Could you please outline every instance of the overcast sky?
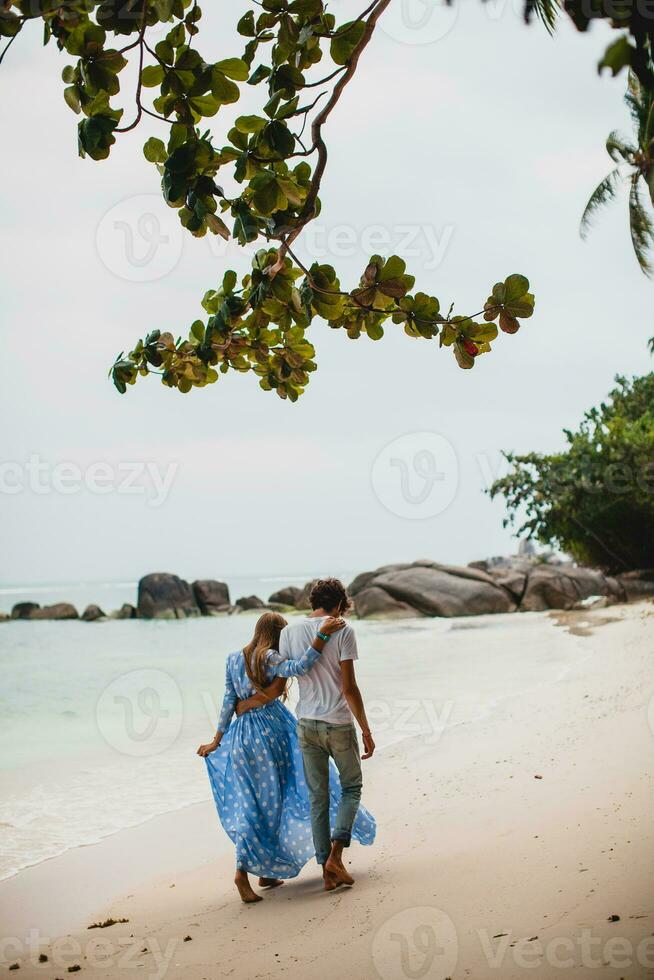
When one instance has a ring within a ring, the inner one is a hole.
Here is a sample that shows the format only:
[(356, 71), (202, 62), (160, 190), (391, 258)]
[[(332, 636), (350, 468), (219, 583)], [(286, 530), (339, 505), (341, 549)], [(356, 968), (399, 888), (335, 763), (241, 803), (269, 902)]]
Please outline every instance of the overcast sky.
[[(464, 373), (438, 344), (409, 339), (391, 325), (383, 342), (353, 341), (316, 320), (310, 332), (320, 365), (305, 396), (295, 406), (259, 389), (254, 376), (232, 375), (210, 388), (183, 396), (147, 378), (121, 398), (106, 378), (114, 356), (154, 326), (183, 334), (201, 311), (200, 298), (230, 266), (243, 274), (249, 259), (217, 241), (182, 235), (176, 216), (160, 199), (158, 174), (140, 152), (147, 135), (162, 135), (156, 120), (121, 138), (107, 162), (78, 159), (75, 118), (62, 99), (60, 73), (66, 61), (53, 44), (42, 49), (38, 24), (28, 25), (1, 67), (3, 293), (0, 309), (3, 464), (0, 580), (6, 583), (133, 578), (157, 568), (192, 577), (370, 568), (385, 562), (426, 557), (456, 563), (514, 550), (516, 543), (502, 527), (503, 504), (486, 499), (482, 489), (500, 466), (500, 449), (553, 451), (562, 445), (561, 429), (576, 426), (584, 410), (605, 397), (615, 374), (650, 370), (645, 341), (652, 333), (652, 290), (631, 256), (625, 200), (605, 212), (587, 244), (578, 239), (578, 219), (588, 194), (611, 165), (603, 146), (609, 130), (630, 125), (622, 101), (624, 79), (599, 78), (595, 67), (607, 37), (602, 28), (580, 36), (565, 21), (553, 40), (538, 23), (525, 28), (515, 4), (462, 1), (448, 9), (415, 0), (395, 0), (328, 125), (329, 165), (322, 192), (323, 213), (302, 246), (304, 257), (335, 263), (343, 283), (354, 286), (371, 252), (404, 254), (420, 288), (469, 313), (481, 308), (492, 283), (515, 271), (529, 276), (537, 299), (536, 313), (515, 337), (501, 335), (492, 354)], [(206, 8), (198, 45), (208, 61), (239, 54), (229, 21), (251, 5), (243, 1), (229, 18)], [(231, 117), (226, 111), (211, 121), (219, 145)], [(333, 4), (340, 20), (358, 12), (359, 2)]]

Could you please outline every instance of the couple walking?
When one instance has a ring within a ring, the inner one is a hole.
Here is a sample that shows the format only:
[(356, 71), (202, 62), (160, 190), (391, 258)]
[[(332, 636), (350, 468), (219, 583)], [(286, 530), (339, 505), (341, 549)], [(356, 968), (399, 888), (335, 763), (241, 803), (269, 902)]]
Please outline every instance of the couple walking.
[[(375, 820), (360, 804), (362, 784), (361, 761), (353, 715), (361, 730), (366, 760), (375, 750), (353, 664), (358, 657), (355, 632), (342, 618), (350, 603), (340, 580), (328, 579), (315, 582), (310, 595), (311, 615), (289, 625), (280, 614), (267, 612), (258, 619), (252, 641), (243, 649), (227, 657), (225, 694), (215, 739), (197, 750), (205, 759), (221, 824), (236, 847), (236, 884), (242, 900), (248, 903), (262, 900), (250, 885), (249, 874), (257, 875), (261, 887), (274, 887), (297, 875), (313, 854), (322, 867), (325, 890), (354, 883), (341, 858), (352, 837), (367, 846), (373, 843), (376, 830)], [(289, 678), (298, 677), (299, 691), (296, 720), (283, 704)]]

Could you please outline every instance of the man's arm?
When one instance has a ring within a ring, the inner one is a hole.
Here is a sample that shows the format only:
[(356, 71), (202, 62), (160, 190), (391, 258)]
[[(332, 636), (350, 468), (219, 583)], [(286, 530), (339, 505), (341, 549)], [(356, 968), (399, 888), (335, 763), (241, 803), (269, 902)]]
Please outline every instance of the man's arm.
[(361, 693), (356, 680), (354, 664), (354, 660), (342, 660), (340, 663), (343, 694), (353, 714), (361, 729), (364, 747), (363, 759), (371, 758), (375, 750), (375, 744), (369, 726)]

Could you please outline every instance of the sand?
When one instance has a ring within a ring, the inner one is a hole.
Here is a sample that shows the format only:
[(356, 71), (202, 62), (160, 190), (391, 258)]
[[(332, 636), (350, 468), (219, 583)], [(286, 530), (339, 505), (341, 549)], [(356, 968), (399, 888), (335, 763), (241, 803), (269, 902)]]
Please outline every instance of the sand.
[[(240, 904), (232, 883), (233, 855), (210, 804), (195, 805), (37, 866), (0, 885), (3, 946), (0, 957), (3, 967), (19, 963), (18, 977), (62, 978), (77, 964), (83, 976), (182, 978), (285, 978), (307, 980), (335, 976), (382, 980), (545, 977), (654, 977), (654, 669), (654, 604), (640, 604), (536, 618), (537, 630), (562, 631), (584, 651), (562, 678), (506, 700), (486, 718), (446, 730), (437, 740), (420, 735), (387, 747), (366, 764), (365, 801), (379, 821), (378, 841), (373, 848), (351, 847), (348, 856), (355, 886), (324, 894), (315, 864), (252, 907)], [(129, 919), (99, 930), (85, 928), (108, 917)]]

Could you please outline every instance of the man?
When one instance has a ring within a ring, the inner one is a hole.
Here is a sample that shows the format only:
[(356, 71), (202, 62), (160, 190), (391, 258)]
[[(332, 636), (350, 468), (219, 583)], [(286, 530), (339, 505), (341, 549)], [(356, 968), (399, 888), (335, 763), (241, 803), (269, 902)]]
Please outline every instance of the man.
[[(317, 860), (322, 865), (325, 890), (331, 891), (341, 884), (354, 884), (343, 863), (342, 852), (350, 843), (352, 828), (360, 802), (362, 785), (361, 761), (353, 716), (361, 729), (365, 760), (373, 756), (375, 745), (369, 727), (361, 694), (356, 681), (354, 663), (358, 656), (355, 632), (347, 623), (344, 628), (330, 637), (319, 660), (308, 674), (298, 677), (299, 699), (297, 707), (298, 731), (311, 807), (312, 831)], [(280, 653), (290, 659), (301, 658), (319, 631), (322, 621), (328, 617), (340, 617), (350, 606), (344, 585), (336, 578), (315, 581), (310, 593), (311, 612), (308, 617), (292, 622), (281, 633)], [(329, 802), (329, 758), (334, 760), (339, 773), (341, 796), (333, 833), (330, 828)], [(261, 703), (261, 695), (256, 695), (236, 707), (239, 713)], [(276, 697), (280, 693), (275, 682), (263, 692), (266, 697)]]

